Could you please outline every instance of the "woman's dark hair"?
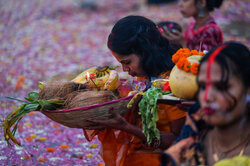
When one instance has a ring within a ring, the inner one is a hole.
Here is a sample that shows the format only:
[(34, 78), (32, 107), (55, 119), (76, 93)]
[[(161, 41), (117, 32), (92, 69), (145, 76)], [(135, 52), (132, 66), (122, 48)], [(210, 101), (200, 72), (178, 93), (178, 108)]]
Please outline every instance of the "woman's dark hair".
[[(206, 0), (206, 9), (210, 12), (214, 10), (216, 8), (220, 8), (221, 4), (222, 6), (223, 0)], [(199, 3), (197, 2), (201, 0), (195, 0), (195, 3)]]
[[(200, 67), (204, 62), (208, 61), (209, 57), (219, 48), (224, 46), (224, 47), (217, 55), (214, 60), (214, 61), (218, 63), (221, 69), (222, 73), (221, 83), (224, 84), (223, 89), (225, 89), (225, 93), (228, 87), (229, 77), (230, 73), (231, 73), (236, 76), (241, 80), (243, 84), (246, 89), (250, 88), (250, 66), (249, 68), (250, 62), (250, 52), (248, 48), (242, 44), (237, 42), (225, 42), (208, 52), (202, 59), (200, 63)], [(233, 94), (229, 94), (227, 93), (232, 99), (234, 102), (231, 107), (232, 107), (237, 104), (235, 103), (237, 102)], [(248, 109), (248, 114), (250, 114), (250, 112)]]
[(135, 54), (140, 57), (142, 67), (144, 71), (148, 77), (157, 76), (162, 73), (172, 69), (174, 65), (171, 59), (173, 54), (181, 47), (170, 43), (167, 39), (163, 37), (154, 22), (144, 17), (140, 16), (128, 16), (119, 20), (114, 26), (108, 38), (108, 47), (110, 50), (123, 56), (127, 56), (131, 54)]

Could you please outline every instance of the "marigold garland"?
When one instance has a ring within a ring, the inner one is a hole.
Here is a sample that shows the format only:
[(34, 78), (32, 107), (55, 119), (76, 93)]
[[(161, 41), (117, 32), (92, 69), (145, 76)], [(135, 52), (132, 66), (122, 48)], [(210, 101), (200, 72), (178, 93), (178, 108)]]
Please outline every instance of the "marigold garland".
[(190, 69), (193, 74), (197, 74), (198, 72), (199, 63), (193, 63), (191, 67), (191, 69)]
[(179, 49), (172, 57), (172, 60), (176, 65), (178, 68), (187, 72), (192, 72), (193, 74), (197, 74), (198, 72), (199, 63), (195, 63), (191, 65), (191, 63), (186, 59), (190, 56), (194, 55), (198, 55), (202, 56), (205, 54), (202, 52), (199, 53), (197, 50), (191, 50), (191, 51), (187, 48), (183, 48)]

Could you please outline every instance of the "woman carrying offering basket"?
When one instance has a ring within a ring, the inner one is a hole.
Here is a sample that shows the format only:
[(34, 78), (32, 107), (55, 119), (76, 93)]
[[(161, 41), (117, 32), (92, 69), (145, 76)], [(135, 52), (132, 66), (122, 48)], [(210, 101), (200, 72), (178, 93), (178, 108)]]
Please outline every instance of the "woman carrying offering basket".
[(250, 63), (250, 53), (248, 48), (240, 43), (232, 42), (228, 42), (218, 46), (205, 55), (201, 62), (198, 77), (199, 90), (197, 95), (199, 103), (196, 107), (191, 108), (181, 135), (182, 140), (169, 148), (163, 156), (163, 161), (162, 165), (180, 165), (184, 163), (187, 165), (213, 165), (217, 166), (232, 165), (249, 165), (250, 161), (250, 115), (250, 68), (248, 67)]
[[(118, 114), (111, 107), (110, 112), (113, 116), (113, 118), (108, 120), (88, 120), (96, 126), (94, 127), (84, 128), (84, 133), (87, 139), (90, 140), (96, 135), (102, 144), (102, 150), (101, 154), (106, 165), (145, 165), (160, 165), (160, 155), (161, 149), (166, 149), (174, 142), (179, 135), (180, 131), (185, 120), (186, 112), (181, 110), (175, 106), (163, 104), (158, 104), (158, 116), (157, 127), (160, 132), (159, 139), (153, 139), (149, 145), (147, 142), (147, 138), (141, 130), (142, 122), (138, 113), (138, 100), (124, 118)], [(128, 16), (119, 20), (114, 26), (108, 38), (108, 47), (112, 52), (113, 56), (122, 64), (123, 70), (128, 72), (132, 76), (140, 77), (140, 80), (146, 81), (148, 89), (152, 80), (156, 78), (167, 78), (174, 65), (171, 59), (173, 54), (179, 49), (179, 47), (170, 43), (167, 39), (163, 37), (155, 24), (150, 20), (144, 17), (138, 16)]]

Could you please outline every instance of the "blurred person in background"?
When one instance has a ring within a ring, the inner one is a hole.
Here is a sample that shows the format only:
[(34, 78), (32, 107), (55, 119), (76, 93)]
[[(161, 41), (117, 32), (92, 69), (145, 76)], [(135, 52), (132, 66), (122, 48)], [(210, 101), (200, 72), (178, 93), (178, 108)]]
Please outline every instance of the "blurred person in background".
[(172, 32), (167, 29), (163, 29), (165, 30), (165, 37), (170, 40), (179, 43), (184, 47), (186, 47), (192, 50), (192, 49), (201, 50), (201, 51), (205, 50), (209, 50), (214, 47), (223, 42), (223, 36), (221, 28), (217, 25), (214, 19), (211, 15), (211, 13), (215, 8), (219, 8), (222, 4), (223, 0), (179, 0), (179, 6), (181, 14), (186, 18), (190, 18), (191, 16), (195, 20), (188, 24), (186, 29), (184, 33), (184, 35), (179, 31)]
[(228, 42), (218, 46), (207, 54), (204, 57), (201, 61), (198, 77), (199, 90), (198, 91), (198, 98), (199, 104), (190, 108), (187, 118), (186, 123), (183, 127), (181, 138), (182, 140), (166, 150), (162, 157), (162, 165), (179, 165), (183, 163), (187, 165), (213, 165), (217, 166), (232, 165), (238, 165), (246, 166), (250, 164), (250, 80), (250, 70), (249, 66), (250, 62), (250, 52), (248, 48), (240, 43), (232, 42)]

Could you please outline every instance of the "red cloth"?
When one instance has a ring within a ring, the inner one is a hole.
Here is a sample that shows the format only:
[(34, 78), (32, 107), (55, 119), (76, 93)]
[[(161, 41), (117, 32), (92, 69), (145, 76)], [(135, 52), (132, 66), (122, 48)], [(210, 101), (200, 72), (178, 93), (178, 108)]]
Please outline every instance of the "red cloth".
[(201, 41), (202, 42), (201, 51), (205, 50), (209, 50), (215, 46), (223, 42), (223, 36), (222, 31), (213, 18), (211, 18), (200, 28), (195, 31), (195, 26), (196, 22), (194, 21), (189, 24), (188, 25), (184, 34), (185, 39), (187, 43), (187, 47), (192, 50), (194, 49), (199, 50), (200, 46)]

